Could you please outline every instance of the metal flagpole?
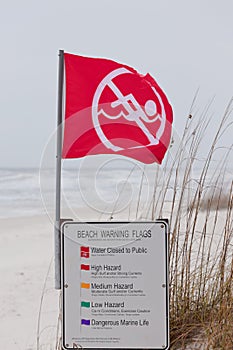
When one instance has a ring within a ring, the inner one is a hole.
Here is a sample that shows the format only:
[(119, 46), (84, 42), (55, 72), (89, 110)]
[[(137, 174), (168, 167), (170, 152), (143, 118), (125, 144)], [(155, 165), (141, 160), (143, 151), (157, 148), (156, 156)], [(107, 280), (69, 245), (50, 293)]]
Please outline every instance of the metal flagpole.
[(61, 237), (60, 226), (61, 204), (61, 162), (62, 140), (62, 131), (63, 109), (63, 91), (64, 69), (64, 50), (59, 50), (59, 56), (58, 79), (58, 94), (57, 117), (57, 142), (56, 165), (56, 206), (55, 215), (54, 238), (55, 270), (55, 289), (61, 289)]

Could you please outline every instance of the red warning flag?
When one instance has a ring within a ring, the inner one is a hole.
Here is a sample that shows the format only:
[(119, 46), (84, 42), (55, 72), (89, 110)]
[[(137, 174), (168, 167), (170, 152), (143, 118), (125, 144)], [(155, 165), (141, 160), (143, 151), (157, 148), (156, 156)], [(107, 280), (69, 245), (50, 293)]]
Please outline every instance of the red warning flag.
[(102, 154), (118, 154), (133, 158), (145, 163), (162, 162), (170, 142), (173, 118), (172, 109), (164, 93), (157, 83), (149, 74), (142, 76), (132, 68), (107, 59), (90, 58), (65, 53), (66, 99), (64, 136), (62, 158), (79, 158), (87, 155)]

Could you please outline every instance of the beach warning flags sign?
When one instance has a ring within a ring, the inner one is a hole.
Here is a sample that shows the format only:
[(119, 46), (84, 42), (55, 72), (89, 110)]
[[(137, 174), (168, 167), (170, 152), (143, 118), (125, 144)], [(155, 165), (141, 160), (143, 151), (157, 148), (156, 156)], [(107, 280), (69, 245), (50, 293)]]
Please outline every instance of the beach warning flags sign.
[(66, 96), (64, 133), (62, 154), (62, 158), (77, 158), (97, 154), (118, 154), (136, 159), (144, 163), (161, 163), (170, 143), (172, 124), (172, 108), (165, 94), (154, 79), (149, 74), (141, 75), (135, 69), (108, 59), (96, 58), (91, 58), (65, 53), (64, 55)]

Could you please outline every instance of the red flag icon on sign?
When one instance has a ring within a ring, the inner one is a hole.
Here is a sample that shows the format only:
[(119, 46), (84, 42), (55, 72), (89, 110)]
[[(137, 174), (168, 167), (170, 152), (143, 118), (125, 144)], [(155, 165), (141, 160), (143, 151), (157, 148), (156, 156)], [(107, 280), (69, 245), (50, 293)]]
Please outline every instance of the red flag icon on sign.
[(82, 271), (83, 270), (88, 271), (90, 270), (90, 265), (83, 264), (82, 263), (80, 267)]
[(132, 68), (107, 59), (89, 58), (65, 53), (66, 97), (65, 122), (62, 158), (76, 158), (96, 154), (118, 154), (130, 157), (146, 163), (161, 162), (165, 154), (170, 142), (172, 122), (172, 109), (164, 93), (157, 83), (149, 74), (142, 76)]
[(90, 256), (89, 247), (87, 247), (81, 246), (80, 249), (80, 256), (84, 258), (89, 258)]

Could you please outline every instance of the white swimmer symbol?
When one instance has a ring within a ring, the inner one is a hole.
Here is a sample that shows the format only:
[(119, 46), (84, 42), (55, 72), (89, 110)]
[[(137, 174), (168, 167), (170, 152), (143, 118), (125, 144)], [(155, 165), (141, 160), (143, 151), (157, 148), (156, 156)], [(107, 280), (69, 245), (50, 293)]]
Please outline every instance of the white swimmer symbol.
[[(154, 87), (151, 87), (153, 91), (158, 99), (161, 106), (161, 116), (157, 111), (156, 103), (152, 100), (148, 100), (145, 104), (145, 112), (132, 94), (124, 96), (117, 86), (113, 83), (112, 79), (122, 74), (127, 74), (125, 73), (133, 74), (125, 68), (119, 68), (110, 73), (102, 80), (98, 86), (93, 99), (92, 108), (92, 118), (95, 129), (102, 143), (108, 148), (114, 151), (119, 151), (124, 149), (115, 145), (110, 142), (104, 133), (99, 122), (99, 115), (103, 115), (109, 119), (116, 119), (123, 117), (129, 121), (135, 122), (137, 125), (144, 133), (148, 139), (149, 143), (147, 146), (158, 144), (160, 139), (163, 134), (165, 127), (166, 118), (164, 106), (161, 98)], [(102, 109), (98, 112), (99, 99), (103, 91), (107, 85), (114, 93), (117, 97), (117, 100), (111, 103), (111, 107), (123, 106), (127, 113), (121, 112), (117, 116), (112, 116), (108, 114)], [(144, 123), (152, 123), (159, 120), (160, 124), (155, 136), (152, 135)], [(141, 148), (146, 146), (134, 146), (129, 149), (137, 148)], [(151, 119), (148, 117), (154, 117)]]

